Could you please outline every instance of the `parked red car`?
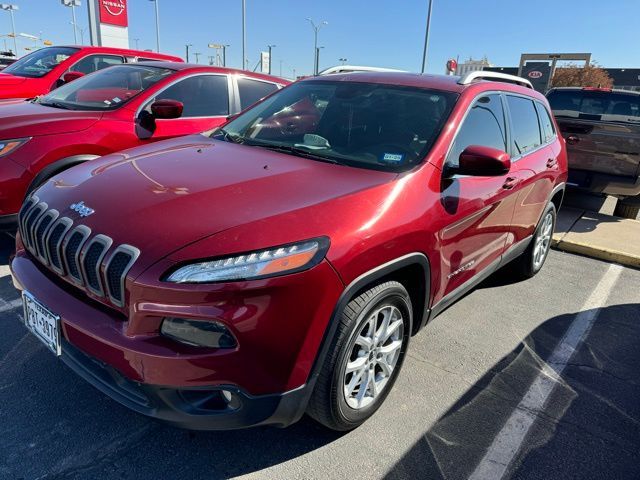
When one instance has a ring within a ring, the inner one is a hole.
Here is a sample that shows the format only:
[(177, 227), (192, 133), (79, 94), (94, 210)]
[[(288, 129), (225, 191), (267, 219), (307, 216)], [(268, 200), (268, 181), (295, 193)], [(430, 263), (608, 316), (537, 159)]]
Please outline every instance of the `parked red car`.
[(279, 78), (229, 69), (167, 62), (146, 62), (129, 65), (115, 66), (77, 80), (33, 101), (6, 101), (0, 105), (0, 229), (15, 230), (18, 211), (27, 193), (57, 173), (70, 167), (112, 152), (167, 138), (209, 130), (224, 123), (229, 115), (235, 114), (289, 82)]
[(354, 428), (371, 416), (385, 399), (398, 375), (410, 340), (429, 320), (501, 266), (513, 261), (520, 276), (535, 276), (546, 259), (567, 176), (567, 155), (546, 101), (525, 79), (477, 71), (463, 78), (399, 73), (355, 73), (312, 78), (294, 83), (246, 111), (209, 136), (189, 136), (110, 155), (61, 173), (39, 188), (22, 207), (16, 255), (11, 264), (16, 286), (24, 292), (26, 325), (75, 371), (109, 396), (136, 411), (183, 427), (203, 429), (234, 428), (262, 424), (289, 425), (305, 412), (337, 431)]
[(182, 62), (182, 58), (151, 52), (115, 48), (84, 46), (55, 46), (39, 49), (21, 58), (5, 68), (0, 74), (0, 99), (13, 98), (30, 98), (46, 94), (62, 85), (79, 77), (111, 66), (142, 61), (163, 61)]

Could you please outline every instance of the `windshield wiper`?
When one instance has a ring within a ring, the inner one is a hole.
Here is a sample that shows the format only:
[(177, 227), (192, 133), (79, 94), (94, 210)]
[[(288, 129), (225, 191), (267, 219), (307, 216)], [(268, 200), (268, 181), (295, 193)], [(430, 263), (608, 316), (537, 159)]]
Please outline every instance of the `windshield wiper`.
[(37, 102), (41, 105), (56, 108), (68, 110), (73, 110), (71, 107), (63, 103), (54, 101), (55, 102)]
[(334, 158), (316, 154), (304, 148), (287, 145), (272, 144), (264, 143), (252, 142), (245, 144), (252, 146), (256, 146), (280, 152), (294, 155), (298, 155), (303, 157), (325, 162), (335, 164), (341, 164), (338, 160)]
[(244, 137), (241, 136), (237, 134), (232, 134), (223, 128), (219, 128), (214, 134), (215, 135), (221, 134), (224, 140), (227, 141), (238, 144), (243, 144), (245, 141)]

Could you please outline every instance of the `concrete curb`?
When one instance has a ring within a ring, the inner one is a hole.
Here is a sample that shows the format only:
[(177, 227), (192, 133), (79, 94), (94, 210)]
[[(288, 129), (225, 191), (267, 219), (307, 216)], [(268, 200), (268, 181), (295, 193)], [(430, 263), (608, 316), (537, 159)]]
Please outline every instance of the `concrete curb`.
[(620, 218), (573, 208), (563, 208), (558, 216), (557, 229), (552, 242), (552, 246), (559, 250), (586, 256), (631, 267), (640, 268), (640, 221)]

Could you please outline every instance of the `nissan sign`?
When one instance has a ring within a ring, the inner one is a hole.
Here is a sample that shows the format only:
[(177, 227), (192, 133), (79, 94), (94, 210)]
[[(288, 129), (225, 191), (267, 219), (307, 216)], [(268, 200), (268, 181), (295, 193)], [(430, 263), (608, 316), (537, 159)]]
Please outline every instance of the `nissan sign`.
[(127, 8), (126, 0), (99, 0), (100, 23), (124, 27), (128, 27)]

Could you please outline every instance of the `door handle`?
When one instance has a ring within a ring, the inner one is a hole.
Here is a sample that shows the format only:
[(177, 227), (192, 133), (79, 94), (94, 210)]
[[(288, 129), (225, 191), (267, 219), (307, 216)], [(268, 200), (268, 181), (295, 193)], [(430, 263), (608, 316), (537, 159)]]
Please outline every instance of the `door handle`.
[(512, 189), (519, 183), (519, 179), (516, 177), (508, 177), (502, 187), (503, 189), (507, 189), (508, 190)]
[(557, 165), (558, 164), (557, 159), (553, 158), (549, 158), (551, 159), (548, 159), (546, 164), (547, 168), (555, 168)]
[(571, 145), (573, 145), (577, 144), (580, 140), (580, 138), (576, 135), (570, 135), (566, 138), (566, 142)]

